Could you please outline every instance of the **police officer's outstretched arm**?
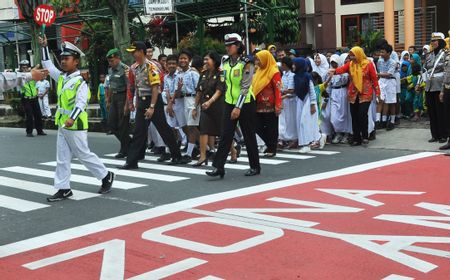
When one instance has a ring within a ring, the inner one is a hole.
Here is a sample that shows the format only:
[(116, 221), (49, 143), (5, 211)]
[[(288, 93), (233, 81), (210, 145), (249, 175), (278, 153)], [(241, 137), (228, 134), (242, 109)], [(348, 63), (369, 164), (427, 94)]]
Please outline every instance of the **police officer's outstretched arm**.
[(32, 79), (38, 81), (42, 79), (46, 74), (47, 69), (40, 69), (34, 68), (29, 72), (0, 72), (0, 92), (1, 92), (18, 87), (22, 87), (26, 83)]
[(58, 81), (59, 75), (60, 77), (61, 71), (57, 69), (50, 58), (50, 55), (47, 44), (47, 39), (45, 35), (43, 36), (45, 37), (39, 37), (39, 42), (42, 48), (42, 64), (48, 71), (50, 75), (53, 80)]

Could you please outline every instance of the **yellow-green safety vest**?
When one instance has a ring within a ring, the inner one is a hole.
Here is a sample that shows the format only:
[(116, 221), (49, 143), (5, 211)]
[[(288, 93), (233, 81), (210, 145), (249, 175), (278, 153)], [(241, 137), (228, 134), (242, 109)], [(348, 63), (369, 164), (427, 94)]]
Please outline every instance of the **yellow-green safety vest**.
[[(73, 85), (63, 89), (64, 83), (64, 76), (60, 75), (57, 83), (58, 109), (55, 115), (55, 124), (60, 127), (62, 127), (67, 119), (69, 119), (72, 112), (75, 106), (77, 91), (83, 80), (81, 76), (75, 77), (65, 83), (73, 82)], [(73, 127), (65, 127), (66, 129), (73, 130), (88, 130), (88, 115), (86, 111), (87, 110), (83, 110), (75, 121)], [(91, 94), (88, 87), (88, 101), (89, 101)], [(74, 83), (72, 79), (77, 79)]]
[[(245, 61), (239, 61), (233, 66), (231, 66), (230, 61), (226, 61), (223, 65), (222, 70), (224, 70), (222, 74), (226, 83), (226, 87), (225, 102), (229, 104), (234, 105), (237, 103), (239, 96), (241, 92), (241, 81), (243, 77), (243, 74), (246, 63)], [(250, 87), (244, 103), (249, 103), (253, 95), (252, 88)]]
[(34, 80), (28, 81), (30, 82), (25, 83), (21, 90), (22, 93), (24, 98), (29, 99), (36, 98), (38, 94), (37, 91), (36, 87), (36, 83)]

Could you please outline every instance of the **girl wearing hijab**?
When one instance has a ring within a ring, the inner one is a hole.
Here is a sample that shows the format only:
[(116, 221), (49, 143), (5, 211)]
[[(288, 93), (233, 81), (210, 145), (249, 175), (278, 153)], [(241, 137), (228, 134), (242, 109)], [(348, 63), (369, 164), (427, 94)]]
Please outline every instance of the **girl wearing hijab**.
[(317, 72), (321, 77), (323, 81), (325, 81), (329, 68), (329, 64), (326, 57), (323, 54), (317, 53), (314, 55), (314, 59), (312, 65), (312, 71)]
[(296, 58), (294, 61), (294, 70), (295, 74), (294, 79), (294, 92), (297, 97), (297, 122), (298, 140), (300, 148), (299, 153), (309, 153), (311, 150), (309, 145), (313, 142), (320, 141), (321, 146), (324, 146), (326, 139), (319, 131), (318, 115), (317, 100), (314, 85), (311, 76), (307, 71), (307, 61), (303, 58)]
[[(351, 125), (350, 108), (347, 93), (347, 86), (349, 79), (349, 73), (345, 73), (340, 75), (332, 75), (331, 80), (326, 91), (330, 93), (331, 107), (331, 122), (335, 132), (336, 133), (332, 141), (333, 144), (341, 143), (346, 144), (348, 143), (348, 137), (351, 132)], [(343, 54), (340, 56), (336, 55), (332, 55), (330, 59), (331, 67), (335, 69), (345, 64), (344, 63), (349, 54)]]
[(255, 56), (255, 64), (257, 67), (252, 83), (252, 89), (256, 99), (256, 107), (257, 117), (256, 132), (266, 144), (267, 148), (264, 152), (266, 157), (274, 157), (276, 153), (278, 137), (278, 116), (280, 115), (282, 108), (281, 85), (281, 76), (276, 61), (270, 52), (266, 50), (258, 52)]
[(348, 97), (350, 104), (350, 108), (352, 120), (353, 140), (352, 146), (355, 146), (369, 143), (368, 136), (368, 110), (373, 97), (373, 93), (374, 89), (378, 101), (380, 94), (377, 75), (374, 64), (369, 60), (367, 58), (362, 48), (360, 47), (353, 47), (350, 52), (349, 55), (351, 61), (336, 69), (331, 69), (329, 73), (340, 74), (349, 73), (350, 77), (350, 83), (348, 87)]
[(409, 118), (410, 118), (412, 114), (413, 100), (413, 96), (408, 89), (408, 80), (407, 82), (408, 77), (411, 73), (410, 69), (411, 69), (410, 63), (408, 60), (404, 60), (401, 65), (400, 70), (401, 91), (400, 100), (401, 112), (404, 117)]
[(296, 110), (297, 102), (294, 93), (294, 75), (295, 75), (292, 71), (292, 59), (289, 57), (284, 57), (281, 61), (282, 65), (281, 67), (283, 71), (282, 82), (282, 88), (281, 92), (283, 101), (283, 109), (280, 115), (279, 120), (279, 137), (281, 141), (288, 141), (289, 143), (287, 147), (289, 149), (293, 149), (298, 147), (298, 143), (297, 139), (298, 135), (297, 130)]

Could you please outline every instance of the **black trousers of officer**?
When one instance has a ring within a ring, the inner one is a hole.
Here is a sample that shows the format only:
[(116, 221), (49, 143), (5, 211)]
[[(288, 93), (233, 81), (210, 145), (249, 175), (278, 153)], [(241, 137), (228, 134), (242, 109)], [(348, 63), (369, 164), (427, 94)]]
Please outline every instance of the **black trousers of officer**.
[(267, 112), (265, 113), (257, 113), (256, 133), (258, 134), (265, 143), (267, 147), (267, 153), (276, 153), (277, 149), (278, 135), (278, 126), (279, 122), (278, 117), (274, 112)]
[(154, 112), (151, 119), (145, 119), (145, 111), (150, 107), (151, 101), (151, 96), (142, 97), (137, 97), (137, 105), (135, 121), (135, 130), (130, 145), (128, 153), (127, 162), (129, 164), (136, 164), (142, 156), (142, 150), (146, 148), (148, 128), (152, 121), (165, 144), (169, 147), (172, 159), (181, 157), (180, 149), (177, 144), (176, 139), (171, 128), (168, 124), (165, 116), (163, 102), (160, 94), (155, 105)]
[(111, 98), (110, 108), (108, 116), (109, 127), (114, 135), (119, 140), (120, 144), (120, 149), (119, 153), (128, 154), (129, 145), (131, 140), (129, 133), (129, 114), (125, 115), (124, 110), (125, 105), (127, 96), (125, 91), (120, 93), (112, 93)]
[(236, 120), (231, 120), (231, 112), (236, 107), (225, 102), (222, 129), (222, 133), (217, 151), (212, 165), (218, 169), (223, 169), (232, 144), (233, 138), (238, 121), (243, 134), (249, 160), (249, 164), (251, 168), (258, 169), (260, 168), (259, 156), (255, 132), (256, 118), (256, 104), (254, 100), (249, 103), (244, 104), (241, 110), (239, 118)]
[(450, 143), (450, 89), (444, 89), (444, 111), (445, 117), (444, 124), (445, 126), (448, 139), (448, 143)]
[(33, 132), (33, 128), (36, 128), (37, 132), (40, 133), (43, 131), (42, 115), (40, 107), (38, 101), (38, 97), (31, 99), (22, 98), (22, 102), (26, 117), (26, 132), (27, 134), (31, 134)]
[(444, 112), (444, 103), (440, 102), (439, 97), (440, 91), (433, 91), (431, 92), (426, 92), (426, 97), (427, 111), (429, 116), (430, 122), (430, 127), (432, 138), (435, 138), (437, 140), (447, 138), (447, 135), (444, 122), (445, 117)]

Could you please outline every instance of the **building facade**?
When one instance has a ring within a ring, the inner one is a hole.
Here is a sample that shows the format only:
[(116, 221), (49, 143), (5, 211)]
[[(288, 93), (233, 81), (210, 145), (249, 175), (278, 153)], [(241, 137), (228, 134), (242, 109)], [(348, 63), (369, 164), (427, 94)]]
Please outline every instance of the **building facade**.
[(428, 43), (431, 33), (435, 31), (446, 33), (450, 28), (450, 1), (444, 0), (388, 0), (384, 1), (374, 0), (300, 0), (300, 7), (302, 35), (301, 44), (320, 50), (331, 50), (342, 47), (350, 47), (359, 43), (363, 34), (379, 30), (387, 40), (398, 49), (406, 48), (411, 45), (421, 46)]

